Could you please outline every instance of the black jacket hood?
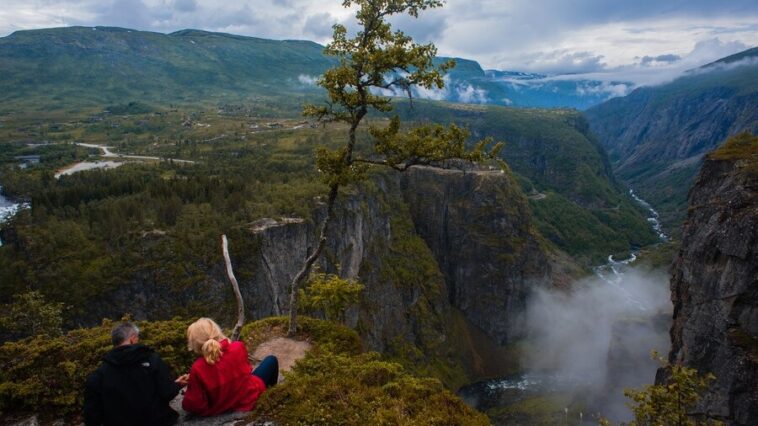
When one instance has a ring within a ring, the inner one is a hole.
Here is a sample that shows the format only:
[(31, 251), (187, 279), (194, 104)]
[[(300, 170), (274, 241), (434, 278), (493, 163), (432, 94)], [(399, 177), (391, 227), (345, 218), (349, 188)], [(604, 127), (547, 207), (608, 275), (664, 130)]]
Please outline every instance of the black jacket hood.
[(131, 365), (148, 362), (153, 350), (148, 347), (141, 344), (136, 344), (132, 345), (127, 345), (116, 347), (104, 356), (104, 361), (112, 365), (117, 366)]

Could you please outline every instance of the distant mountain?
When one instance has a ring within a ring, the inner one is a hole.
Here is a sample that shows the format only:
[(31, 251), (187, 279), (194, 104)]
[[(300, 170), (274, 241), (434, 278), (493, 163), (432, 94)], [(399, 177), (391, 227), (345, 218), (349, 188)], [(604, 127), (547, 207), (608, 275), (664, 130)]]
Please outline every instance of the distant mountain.
[(552, 76), (514, 71), (484, 70), (475, 62), (456, 58), (457, 66), (450, 74), (447, 93), (443, 100), (455, 102), (472, 103), (483, 103), (510, 106), (550, 108), (572, 108), (583, 110), (603, 102), (614, 96), (624, 95), (635, 86), (631, 82), (603, 82), (594, 80), (576, 79), (570, 76)]
[[(134, 101), (157, 103), (231, 102), (255, 98), (284, 110), (298, 109), (303, 97), (318, 93), (315, 81), (334, 61), (322, 54), (323, 46), (309, 41), (279, 41), (194, 30), (186, 30), (165, 34), (110, 27), (70, 27), (16, 32), (0, 39), (0, 110), (26, 106), (41, 109), (77, 108)], [(619, 94), (624, 94), (631, 85), (627, 83), (610, 84), (587, 80), (560, 80), (544, 75), (492, 70), (485, 71), (477, 62), (456, 58), (457, 66), (447, 77), (447, 87), (441, 90), (416, 90), (415, 97), (455, 102), (537, 107), (566, 107), (584, 109)]]
[(646, 200), (660, 211), (662, 222), (669, 232), (678, 234), (686, 213), (686, 197), (704, 155), (718, 146), (730, 136), (745, 130), (758, 134), (758, 48), (753, 48), (690, 71), (673, 82), (659, 86), (640, 88), (625, 97), (612, 99), (585, 112), (592, 129), (599, 137), (602, 144), (608, 152), (617, 176), (632, 187)]
[(0, 103), (43, 107), (48, 108), (96, 105), (134, 101), (161, 103), (230, 100), (259, 96), (265, 97), (301, 93), (313, 87), (309, 76), (321, 74), (333, 62), (322, 54), (323, 47), (310, 41), (278, 41), (193, 30), (184, 30), (169, 34), (164, 34), (107, 27), (71, 27), (17, 32), (0, 39)]

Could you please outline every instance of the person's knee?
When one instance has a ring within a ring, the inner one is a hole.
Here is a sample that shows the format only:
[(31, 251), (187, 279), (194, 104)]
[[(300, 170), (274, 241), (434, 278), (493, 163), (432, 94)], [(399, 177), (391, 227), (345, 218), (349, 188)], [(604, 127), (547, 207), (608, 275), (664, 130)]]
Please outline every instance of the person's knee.
[(278, 359), (277, 357), (273, 355), (270, 355), (265, 358), (264, 358), (263, 362), (274, 365), (278, 367)]

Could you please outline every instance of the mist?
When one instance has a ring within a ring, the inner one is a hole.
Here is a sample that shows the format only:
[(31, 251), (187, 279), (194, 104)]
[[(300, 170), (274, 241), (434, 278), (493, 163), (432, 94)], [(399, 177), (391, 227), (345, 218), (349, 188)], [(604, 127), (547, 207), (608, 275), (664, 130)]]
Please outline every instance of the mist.
[(544, 372), (554, 375), (560, 391), (572, 394), (592, 411), (617, 421), (631, 419), (631, 412), (625, 405), (624, 388), (653, 383), (658, 365), (650, 357), (651, 349), (665, 354), (669, 348), (668, 330), (671, 322), (671, 306), (667, 274), (663, 271), (651, 271), (640, 268), (629, 268), (622, 263), (610, 262), (608, 266), (598, 270), (596, 277), (576, 282), (568, 292), (561, 290), (536, 290), (526, 312), (529, 342), (523, 353), (522, 365), (528, 370)]

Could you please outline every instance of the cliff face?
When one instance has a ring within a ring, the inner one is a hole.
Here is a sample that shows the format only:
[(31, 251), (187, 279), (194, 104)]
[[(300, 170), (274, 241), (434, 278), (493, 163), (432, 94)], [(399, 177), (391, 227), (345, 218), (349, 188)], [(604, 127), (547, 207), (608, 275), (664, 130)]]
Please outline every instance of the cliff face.
[[(462, 364), (470, 377), (494, 370), (482, 360), (494, 346), (507, 344), (523, 330), (518, 321), (531, 286), (548, 285), (550, 278), (550, 264), (534, 236), (526, 201), (509, 174), (498, 171), (459, 171), (416, 167), (403, 174), (382, 175), (363, 185), (360, 190), (341, 198), (337, 218), (331, 229), (333, 237), (320, 263), (322, 270), (340, 273), (343, 277), (356, 278), (366, 286), (361, 305), (348, 314), (350, 325), (356, 327), (370, 348), (438, 369), (435, 373), (459, 384)], [(315, 221), (258, 222), (251, 228), (259, 244), (259, 266), (254, 278), (244, 283), (242, 291), (256, 318), (286, 312), (289, 281), (296, 273), (309, 248), (315, 244)], [(484, 332), (487, 340), (481, 348), (464, 347), (472, 326)], [(463, 328), (459, 319), (458, 310), (463, 313)]]
[(674, 322), (671, 330), (672, 346), (669, 361), (680, 362), (698, 369), (700, 373), (712, 372), (717, 378), (694, 414), (701, 415), (740, 425), (754, 424), (758, 417), (758, 305), (758, 157), (758, 138), (742, 135), (727, 143), (723, 148), (707, 157), (689, 197), (689, 215), (683, 233), (682, 247), (674, 265), (671, 285), (674, 308)]
[(530, 289), (548, 282), (550, 270), (547, 260), (534, 237), (527, 202), (516, 188), (515, 180), (500, 171), (473, 171), (439, 170), (418, 167), (408, 171), (403, 178), (403, 192), (417, 231), (431, 249), (445, 279), (448, 301), (455, 307), (462, 311), (467, 319), (499, 344), (507, 344), (512, 337), (517, 336), (525, 329), (519, 322)]
[[(430, 327), (443, 339), (446, 331), (442, 317), (450, 306), (446, 303), (443, 279), (427, 247), (414, 231), (405, 205), (399, 195), (399, 176), (382, 176), (365, 185), (358, 191), (340, 197), (335, 220), (330, 227), (331, 236), (324, 254), (318, 262), (322, 271), (339, 274), (344, 277), (358, 280), (366, 286), (360, 308), (349, 313), (349, 322), (360, 329), (364, 338), (372, 349), (385, 351), (398, 339), (416, 344), (421, 336), (420, 327)], [(295, 276), (307, 254), (317, 242), (316, 225), (321, 219), (321, 212), (316, 212), (312, 221), (297, 220), (261, 222), (254, 223), (251, 230), (259, 245), (259, 264), (254, 277), (243, 284), (242, 293), (248, 295), (255, 319), (288, 312), (290, 280)], [(417, 314), (419, 310), (429, 314), (422, 319)]]

